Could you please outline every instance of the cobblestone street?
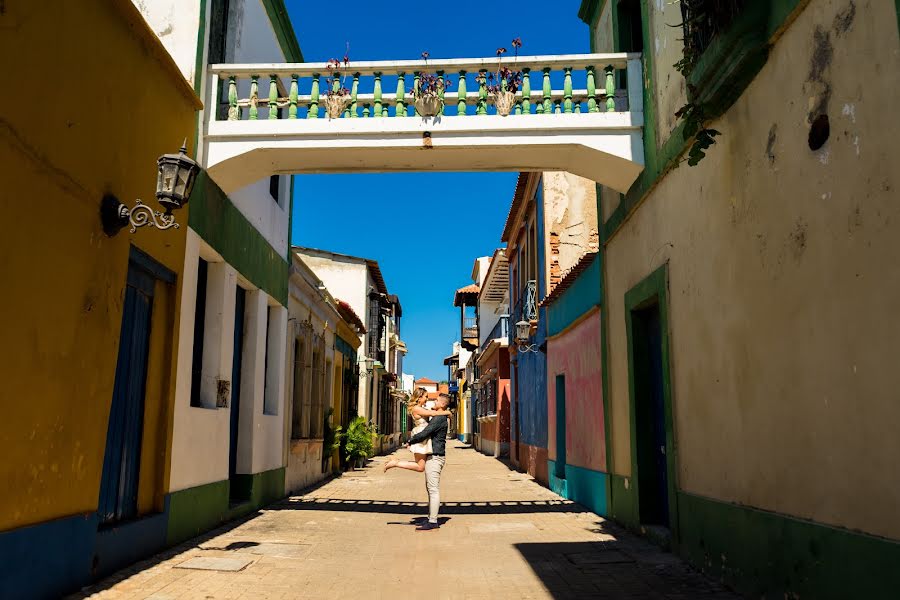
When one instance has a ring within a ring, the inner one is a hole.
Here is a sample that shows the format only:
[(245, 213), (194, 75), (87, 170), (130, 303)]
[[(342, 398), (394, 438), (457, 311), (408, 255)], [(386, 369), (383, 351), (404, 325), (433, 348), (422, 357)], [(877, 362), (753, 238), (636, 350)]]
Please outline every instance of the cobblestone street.
[(224, 599), (397, 597), (470, 598), (560, 598), (723, 599), (736, 597), (686, 567), (681, 561), (574, 504), (563, 500), (528, 477), (455, 442), (450, 447), (442, 482), (442, 528), (418, 533), (413, 523), (425, 514), (423, 475), (397, 469), (385, 474), (380, 470), (387, 457), (375, 457), (366, 469), (347, 474), (308, 493), (273, 505), (244, 521), (231, 524), (121, 572), (85, 590), (73, 598)]

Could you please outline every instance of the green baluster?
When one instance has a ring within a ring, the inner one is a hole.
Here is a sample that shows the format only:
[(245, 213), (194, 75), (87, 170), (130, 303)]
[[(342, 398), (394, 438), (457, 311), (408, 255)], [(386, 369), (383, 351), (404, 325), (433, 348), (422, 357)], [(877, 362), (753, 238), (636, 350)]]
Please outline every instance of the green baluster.
[(249, 120), (258, 120), (258, 75), (251, 75), (250, 95), (250, 99)]
[(444, 71), (439, 69), (436, 73), (441, 84), (438, 91), (438, 96), (440, 100), (440, 106), (439, 110), (438, 115), (444, 115), (444, 100), (446, 84), (446, 80), (444, 76)]
[(574, 113), (579, 114), (582, 112), (581, 102), (576, 102), (574, 105)]
[[(406, 104), (404, 100), (405, 96), (405, 73), (401, 72), (398, 75), (396, 94), (395, 115), (396, 117), (407, 116)], [(419, 73), (415, 73), (414, 78), (415, 81), (414, 88), (415, 90), (418, 86)]]
[(561, 114), (562, 110), (561, 109), (561, 105), (562, 101), (560, 100), (555, 100), (554, 103), (554, 114)]
[(550, 79), (551, 68), (543, 68), (543, 114), (552, 114), (553, 107), (552, 104), (552, 91)]
[(606, 95), (607, 97), (606, 102), (607, 112), (615, 112), (615, 92), (614, 69), (612, 65), (606, 67), (605, 71), (606, 73)]
[(365, 103), (363, 109), (363, 118), (368, 118), (372, 115), (370, 115), (370, 110), (371, 106), (369, 103)]
[(382, 111), (382, 115), (381, 116), (386, 118), (389, 117), (389, 109), (387, 103), (385, 103), (387, 102), (383, 103)]
[(353, 80), (351, 88), (350, 118), (358, 118), (357, 109), (358, 88), (360, 73), (356, 72), (353, 76)]
[(521, 115), (522, 113), (522, 102), (520, 101), (516, 101), (513, 112), (514, 115)]
[(522, 68), (523, 79), (522, 86), (522, 91), (521, 112), (524, 114), (530, 114), (531, 110), (530, 98), (531, 94), (531, 87), (530, 68)]
[(572, 67), (564, 67), (564, 113), (573, 113), (573, 106), (572, 97), (573, 93), (572, 86)]
[(467, 93), (466, 84), (466, 71), (460, 70), (459, 74), (457, 90), (458, 99), (457, 103), (458, 111), (458, 116), (466, 116), (466, 97)]
[(381, 73), (379, 72), (374, 73), (374, 117), (382, 117), (382, 94)]
[(476, 115), (487, 115), (487, 99), (488, 95), (487, 88), (487, 81), (486, 79), (487, 71), (483, 69), (480, 72), (481, 80), (479, 84), (479, 95), (476, 107)]
[(311, 93), (310, 94), (311, 97), (307, 115), (307, 119), (314, 119), (319, 117), (318, 109), (319, 99), (319, 80), (320, 76), (318, 73), (314, 73), (312, 77)]
[(230, 121), (240, 120), (240, 110), (238, 106), (238, 99), (236, 81), (236, 77), (232, 74), (229, 78), (229, 85), (228, 98), (229, 102), (228, 119)]
[(599, 109), (597, 105), (596, 96), (595, 67), (593, 66), (586, 67), (587, 75), (587, 106), (589, 114), (599, 112)]
[(268, 105), (269, 109), (268, 120), (274, 120), (278, 119), (278, 111), (277, 102), (278, 96), (277, 79), (277, 75), (270, 75), (270, 84)]
[(291, 74), (291, 81), (289, 93), (289, 119), (297, 119), (298, 92), (298, 74)]

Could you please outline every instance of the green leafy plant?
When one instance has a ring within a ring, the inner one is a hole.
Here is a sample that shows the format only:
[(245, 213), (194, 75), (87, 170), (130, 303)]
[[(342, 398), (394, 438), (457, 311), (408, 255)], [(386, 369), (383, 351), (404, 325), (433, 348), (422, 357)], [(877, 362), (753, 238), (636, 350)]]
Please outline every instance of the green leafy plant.
[(328, 459), (333, 456), (335, 451), (340, 450), (341, 444), (341, 439), (343, 435), (341, 426), (331, 427), (331, 417), (334, 411), (333, 408), (329, 408), (324, 418), (323, 441), (322, 468), (325, 469)]
[(715, 137), (722, 134), (719, 131), (705, 126), (708, 118), (702, 104), (690, 102), (676, 112), (675, 116), (684, 121), (683, 136), (685, 140), (693, 140), (686, 160), (689, 166), (695, 166), (706, 156), (706, 152), (715, 142)]
[(344, 447), (347, 459), (350, 465), (354, 465), (362, 459), (367, 458), (373, 454), (372, 430), (367, 424), (364, 417), (356, 417), (348, 426), (344, 438)]

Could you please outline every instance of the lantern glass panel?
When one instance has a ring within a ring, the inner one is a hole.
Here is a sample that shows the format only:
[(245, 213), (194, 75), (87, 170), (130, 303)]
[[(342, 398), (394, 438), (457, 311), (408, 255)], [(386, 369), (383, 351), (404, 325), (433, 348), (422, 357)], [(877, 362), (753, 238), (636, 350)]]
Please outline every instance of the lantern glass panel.
[(516, 323), (516, 335), (517, 339), (523, 341), (527, 340), (530, 336), (530, 323), (523, 320)]

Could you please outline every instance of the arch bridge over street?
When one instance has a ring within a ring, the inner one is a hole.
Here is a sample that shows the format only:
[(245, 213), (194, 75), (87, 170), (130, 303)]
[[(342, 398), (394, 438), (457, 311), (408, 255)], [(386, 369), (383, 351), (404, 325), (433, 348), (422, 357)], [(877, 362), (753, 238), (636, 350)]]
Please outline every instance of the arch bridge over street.
[[(205, 87), (205, 110), (199, 156), (210, 177), (227, 193), (274, 174), (430, 171), (567, 171), (625, 193), (643, 169), (643, 83), (640, 53), (520, 56), (504, 60), (503, 65), (522, 72), (522, 85), (514, 96), (509, 116), (500, 116), (486, 76), (498, 71), (497, 58), (359, 62), (341, 66), (344, 78), (326, 78), (324, 64), (212, 64)], [(435, 117), (418, 116), (411, 93), (426, 72), (450, 82), (440, 94), (444, 104)], [(336, 119), (326, 116), (327, 90), (349, 87), (342, 113)]]

